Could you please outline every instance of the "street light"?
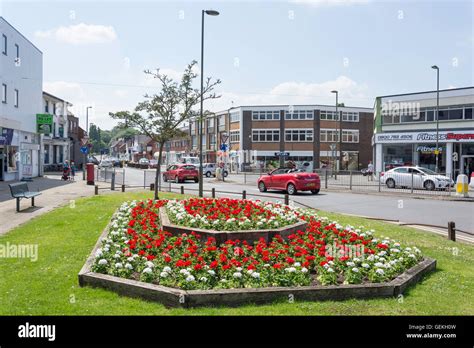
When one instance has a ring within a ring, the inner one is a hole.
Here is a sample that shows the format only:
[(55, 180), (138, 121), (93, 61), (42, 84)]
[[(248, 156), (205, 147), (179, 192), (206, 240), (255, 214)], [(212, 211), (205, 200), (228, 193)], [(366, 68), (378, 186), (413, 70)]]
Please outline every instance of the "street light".
[(435, 155), (436, 157), (435, 172), (439, 173), (439, 143), (438, 145), (439, 139), (439, 89), (439, 67), (435, 65), (434, 64), (431, 68), (436, 70), (437, 72), (437, 99), (436, 120), (436, 140)]
[[(89, 136), (89, 132), (88, 115), (89, 109), (93, 108), (91, 107), (93, 106), (88, 106), (86, 109), (86, 133), (88, 138)], [(86, 178), (86, 170), (87, 158), (87, 154), (85, 151), (84, 155), (83, 172), (83, 180), (87, 179)], [(86, 140), (86, 144), (83, 145), (88, 146), (87, 142)]]
[[(331, 93), (334, 93), (336, 96), (336, 116), (339, 120), (339, 132), (337, 132), (336, 135), (337, 136), (337, 133), (339, 133), (339, 142), (340, 162), (342, 162), (342, 130), (341, 117), (339, 117), (338, 108), (338, 91), (336, 90), (332, 90)], [(336, 150), (337, 149), (337, 145), (335, 145)], [(336, 168), (337, 166), (337, 161), (336, 163)], [(337, 137), (336, 138), (336, 143), (337, 141)], [(336, 156), (336, 155), (334, 156), (335, 158)], [(337, 154), (337, 150), (336, 153)]]
[(203, 78), (204, 72), (203, 74), (204, 60), (204, 22), (205, 14), (212, 16), (218, 16), (220, 12), (213, 10), (202, 10), (202, 19), (201, 42), (201, 94), (200, 109), (199, 132), (199, 162), (200, 160), (199, 169), (199, 197), (203, 197), (203, 158), (202, 154), (203, 150), (203, 144), (202, 140), (203, 132)]

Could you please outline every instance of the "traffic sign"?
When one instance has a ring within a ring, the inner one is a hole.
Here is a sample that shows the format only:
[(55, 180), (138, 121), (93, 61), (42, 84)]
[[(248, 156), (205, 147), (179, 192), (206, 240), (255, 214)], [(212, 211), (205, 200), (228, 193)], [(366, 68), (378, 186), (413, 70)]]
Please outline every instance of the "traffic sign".
[(275, 156), (278, 157), (289, 157), (290, 155), (290, 153), (288, 152), (275, 152)]
[(82, 146), (80, 149), (80, 150), (83, 154), (87, 154), (89, 149), (87, 146)]
[(220, 150), (224, 152), (227, 151), (228, 145), (224, 143), (223, 142), (220, 146)]

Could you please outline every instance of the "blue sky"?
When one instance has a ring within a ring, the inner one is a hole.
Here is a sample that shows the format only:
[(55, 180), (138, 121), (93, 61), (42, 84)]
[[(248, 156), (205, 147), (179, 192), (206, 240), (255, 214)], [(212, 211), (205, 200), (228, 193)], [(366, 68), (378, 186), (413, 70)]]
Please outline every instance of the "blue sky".
[(201, 9), (216, 9), (222, 14), (217, 17), (206, 17), (205, 51), (205, 75), (221, 78), (222, 83), (219, 89), (223, 97), (205, 107), (218, 112), (233, 105), (266, 104), (334, 104), (332, 89), (340, 90), (340, 100), (347, 105), (373, 107), (374, 96), (434, 89), (436, 85), (436, 73), (429, 67), (436, 63), (441, 69), (441, 88), (461, 87), (474, 85), (473, 57), (474, 9), (472, 1), (375, 1), (365, 0), (223, 1), (206, 2), (188, 1), (22, 1), (0, 0), (0, 14), (42, 50), (44, 62), (44, 89), (73, 103), (75, 113), (81, 117), (87, 105), (94, 105), (91, 121), (106, 129), (115, 123), (107, 117), (108, 112), (134, 108), (145, 92), (152, 93), (157, 84), (142, 73), (145, 68), (160, 68), (172, 77), (178, 77), (187, 63), (200, 57), (200, 31)]

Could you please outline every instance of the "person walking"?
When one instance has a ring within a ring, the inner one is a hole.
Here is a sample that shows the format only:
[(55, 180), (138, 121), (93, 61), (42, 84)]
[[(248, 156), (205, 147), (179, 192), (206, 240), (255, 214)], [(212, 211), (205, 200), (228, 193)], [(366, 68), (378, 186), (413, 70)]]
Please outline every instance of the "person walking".
[(61, 179), (66, 181), (69, 180), (70, 167), (69, 164), (68, 160), (66, 160), (63, 165), (63, 174), (61, 178)]
[(70, 167), (71, 173), (71, 178), (69, 178), (73, 181), (75, 181), (75, 177), (76, 169), (74, 161), (71, 161)]
[(374, 165), (373, 167), (372, 161), (369, 161), (367, 172), (368, 172), (370, 180), (372, 181), (373, 179)]

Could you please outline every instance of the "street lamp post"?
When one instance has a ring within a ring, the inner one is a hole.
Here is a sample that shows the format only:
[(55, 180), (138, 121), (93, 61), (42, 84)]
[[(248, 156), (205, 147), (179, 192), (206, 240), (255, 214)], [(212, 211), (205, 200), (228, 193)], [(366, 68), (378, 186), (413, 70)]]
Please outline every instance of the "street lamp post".
[[(84, 153), (83, 173), (83, 180), (87, 179), (86, 178), (86, 171), (87, 157), (87, 153)], [(92, 108), (92, 106), (88, 106), (86, 109), (86, 131), (87, 137), (89, 136), (88, 121), (88, 113), (90, 108)], [(86, 146), (88, 145), (86, 141), (85, 147)]]
[[(338, 91), (336, 90), (330, 91), (336, 95), (336, 102), (335, 106), (336, 110), (336, 117), (338, 118), (339, 122), (339, 131), (336, 132), (336, 141), (335, 145), (336, 153), (334, 157), (336, 158), (337, 156), (337, 135), (339, 135), (339, 160), (341, 163), (342, 155), (342, 128), (341, 117), (339, 116), (338, 109)], [(335, 159), (336, 165), (337, 168), (337, 162)]]
[(431, 68), (436, 70), (437, 72), (437, 98), (436, 119), (436, 141), (435, 154), (436, 158), (435, 171), (437, 174), (439, 171), (439, 67), (435, 65), (434, 64)]
[(202, 143), (203, 131), (203, 83), (204, 51), (204, 22), (205, 14), (212, 16), (218, 16), (220, 12), (213, 10), (202, 10), (201, 47), (201, 95), (200, 108), (199, 131), (199, 163), (200, 161), (199, 168), (199, 197), (203, 197), (203, 155), (202, 157), (203, 149), (203, 141)]

